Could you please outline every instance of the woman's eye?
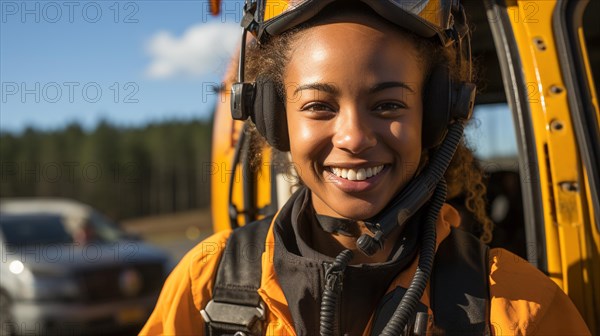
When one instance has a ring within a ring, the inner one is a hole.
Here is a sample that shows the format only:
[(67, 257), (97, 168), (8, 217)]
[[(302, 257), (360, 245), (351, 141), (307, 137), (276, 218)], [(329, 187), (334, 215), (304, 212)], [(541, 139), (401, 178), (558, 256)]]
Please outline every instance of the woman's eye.
[(390, 116), (395, 116), (397, 115), (407, 108), (404, 104), (396, 102), (385, 102), (387, 103), (382, 103), (376, 106), (374, 110), (378, 113), (383, 115), (385, 116), (389, 115)]
[(301, 112), (306, 113), (306, 116), (310, 118), (319, 120), (324, 119), (330, 119), (334, 117), (336, 113), (336, 111), (334, 108), (327, 104), (315, 102), (316, 103), (311, 103), (307, 104), (301, 108)]
[(322, 103), (310, 103), (301, 108), (302, 111), (319, 112), (333, 112), (333, 109), (327, 105)]
[(404, 104), (392, 102), (388, 102), (380, 104), (374, 109), (381, 111), (390, 110), (394, 110), (405, 109), (406, 107)]

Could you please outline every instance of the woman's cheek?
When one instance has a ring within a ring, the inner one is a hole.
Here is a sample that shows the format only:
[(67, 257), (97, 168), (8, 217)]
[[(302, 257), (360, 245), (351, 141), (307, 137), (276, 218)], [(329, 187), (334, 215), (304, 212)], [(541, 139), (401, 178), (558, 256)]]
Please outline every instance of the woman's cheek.
[(391, 125), (387, 143), (393, 150), (401, 156), (404, 165), (418, 165), (421, 154), (421, 132), (420, 123), (399, 123)]
[(319, 123), (303, 116), (302, 115), (303, 112), (292, 112), (292, 114), (288, 116), (288, 132), (290, 136), (290, 141), (291, 145), (298, 145), (298, 147), (306, 147), (307, 144), (315, 140), (319, 136), (323, 133), (323, 129), (317, 124)]
[(298, 130), (297, 128), (299, 139), (305, 142), (306, 143), (313, 141), (317, 138), (317, 133), (315, 125), (309, 121), (305, 120), (298, 123)]
[(395, 122), (388, 125), (388, 137), (399, 143), (409, 143), (413, 146), (420, 145), (420, 126), (413, 122)]

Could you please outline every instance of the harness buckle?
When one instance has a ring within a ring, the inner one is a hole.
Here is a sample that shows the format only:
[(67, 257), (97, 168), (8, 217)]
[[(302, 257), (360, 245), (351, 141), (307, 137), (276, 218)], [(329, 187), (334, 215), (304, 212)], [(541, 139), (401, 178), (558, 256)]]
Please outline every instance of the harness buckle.
[(265, 319), (265, 308), (262, 301), (259, 306), (250, 306), (211, 301), (208, 302), (205, 308), (200, 311), (201, 315), (206, 323), (211, 327), (215, 327), (218, 329), (224, 329), (231, 330), (236, 329), (240, 335), (245, 335), (249, 333), (253, 335), (258, 335), (262, 333), (262, 324), (258, 322)]

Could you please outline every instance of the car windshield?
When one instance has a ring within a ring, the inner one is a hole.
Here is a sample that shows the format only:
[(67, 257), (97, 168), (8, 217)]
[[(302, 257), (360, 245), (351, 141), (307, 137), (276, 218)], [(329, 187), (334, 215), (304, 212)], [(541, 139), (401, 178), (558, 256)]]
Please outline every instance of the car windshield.
[(67, 231), (60, 217), (56, 216), (38, 216), (34, 217), (26, 216), (14, 216), (6, 217), (2, 216), (0, 219), (0, 229), (7, 245), (14, 246), (39, 245), (60, 244), (68, 244), (73, 243), (73, 238)]
[(104, 241), (113, 242), (118, 240), (122, 238), (124, 234), (122, 230), (118, 228), (117, 224), (112, 221), (108, 218), (98, 212), (94, 211), (90, 214), (88, 225), (92, 226), (97, 236), (97, 239)]

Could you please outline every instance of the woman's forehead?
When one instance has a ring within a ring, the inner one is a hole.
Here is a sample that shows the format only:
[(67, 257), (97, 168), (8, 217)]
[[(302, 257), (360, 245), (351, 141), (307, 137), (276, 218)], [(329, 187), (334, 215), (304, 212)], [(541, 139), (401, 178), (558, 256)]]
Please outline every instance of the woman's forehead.
[(395, 43), (404, 44), (412, 49), (415, 49), (412, 40), (408, 37), (408, 33), (392, 25), (382, 24), (378, 19), (377, 21), (365, 15), (365, 20), (342, 21), (313, 26), (308, 28), (301, 32), (292, 44), (293, 48), (298, 49), (305, 47), (309, 47), (314, 42), (324, 41), (325, 42), (338, 41), (342, 44), (346, 43), (351, 49), (357, 49), (365, 47), (372, 44), (391, 43)]
[(401, 33), (390, 31), (389, 27), (384, 29), (379, 27), (357, 22), (337, 22), (324, 25), (319, 25), (306, 29), (292, 44), (291, 53), (284, 78), (288, 80), (333, 81), (345, 81), (349, 78), (357, 78), (361, 81), (371, 81), (373, 85), (377, 82), (397, 80), (412, 82), (415, 87), (420, 87), (420, 81), (423, 76), (423, 70), (418, 57), (416, 49), (411, 40)]
[(338, 6), (332, 8), (341, 10), (326, 10), (311, 21), (300, 31), (292, 41), (291, 48), (292, 53), (308, 50), (317, 54), (322, 53), (317, 49), (334, 48), (350, 53), (370, 48), (382, 53), (392, 45), (402, 45), (402, 49), (408, 50), (418, 58), (414, 37), (410, 36), (408, 32), (398, 26), (391, 23), (377, 14), (368, 7), (364, 6)]

